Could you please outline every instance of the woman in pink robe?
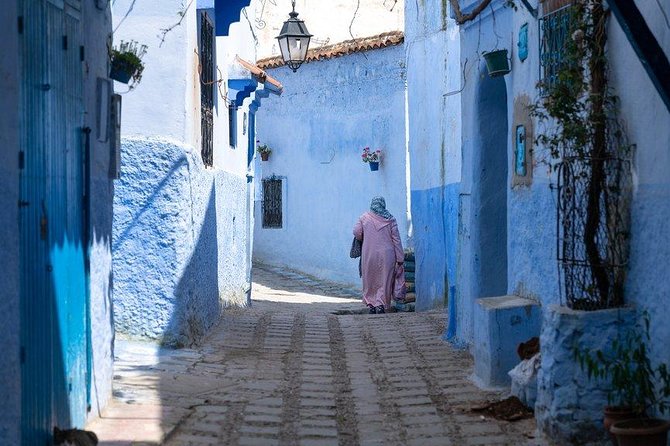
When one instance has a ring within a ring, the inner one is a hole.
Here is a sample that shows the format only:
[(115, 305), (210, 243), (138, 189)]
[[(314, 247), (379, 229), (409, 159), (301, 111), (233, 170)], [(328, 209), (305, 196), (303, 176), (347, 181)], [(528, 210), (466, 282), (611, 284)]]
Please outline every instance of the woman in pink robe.
[(389, 309), (394, 291), (394, 280), (396, 268), (402, 268), (404, 260), (404, 255), (396, 220), (386, 209), (384, 197), (375, 197), (372, 201), (370, 210), (361, 215), (354, 227), (353, 234), (357, 239), (362, 241), (362, 257), (363, 301), (368, 306), (370, 314), (379, 313), (384, 313), (385, 309)]

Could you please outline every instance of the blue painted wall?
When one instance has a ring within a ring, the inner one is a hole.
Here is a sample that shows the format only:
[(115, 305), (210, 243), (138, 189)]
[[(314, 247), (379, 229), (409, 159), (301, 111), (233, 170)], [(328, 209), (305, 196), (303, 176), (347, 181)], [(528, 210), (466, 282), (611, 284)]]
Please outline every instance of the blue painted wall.
[[(638, 307), (638, 316), (644, 310), (648, 310), (651, 316), (652, 352), (653, 360), (670, 364), (670, 349), (666, 348), (670, 340), (670, 325), (666, 320), (668, 300), (670, 293), (670, 278), (662, 265), (668, 265), (670, 260), (670, 179), (667, 174), (667, 168), (670, 164), (670, 113), (660, 99), (617, 22), (612, 20), (609, 29), (608, 46), (619, 49), (610, 56), (612, 84), (621, 101), (621, 113), (631, 142), (637, 146), (633, 162), (634, 184), (631, 214), (631, 249), (630, 266), (627, 278), (625, 298)], [(655, 2), (638, 2), (637, 4), (666, 54), (670, 56), (670, 34)]]
[[(0, 434), (3, 444), (22, 444), (20, 437), (20, 402), (21, 398), (19, 352), (20, 345), (19, 282), (19, 231), (18, 224), (19, 174), (18, 165), (19, 141), (19, 90), (21, 71), (18, 56), (18, 40), (21, 36), (16, 32), (17, 8), (23, 2), (10, 2), (5, 5), (0, 22), (0, 34), (3, 38), (3, 50), (0, 56), (0, 76), (3, 80), (0, 86), (4, 106), (0, 116), (0, 141), (4, 150), (0, 151), (0, 202), (4, 210), (0, 219), (1, 225), (0, 249), (4, 254), (0, 307), (0, 333), (4, 353), (0, 362), (0, 380), (3, 384), (0, 394), (3, 404), (0, 410)], [(94, 138), (91, 142), (92, 159), (89, 179), (91, 183), (91, 207), (89, 256), (90, 272), (88, 287), (91, 315), (90, 352), (92, 383), (90, 396), (93, 410), (86, 415), (96, 417), (111, 395), (113, 325), (111, 318), (111, 231), (113, 185), (108, 176), (109, 162), (109, 143)], [(106, 44), (108, 35), (111, 31), (111, 16), (109, 8), (97, 9), (93, 2), (82, 2), (82, 17), (86, 24), (84, 35), (86, 69), (83, 74), (83, 125), (95, 129), (97, 106), (97, 77), (107, 78), (108, 62)], [(86, 388), (73, 389), (77, 394), (86, 395)], [(87, 357), (81, 356), (75, 359), (84, 363)], [(85, 276), (76, 279), (84, 282)]]
[(186, 146), (167, 140), (124, 137), (122, 156), (122, 178), (117, 182), (114, 209), (114, 279), (115, 319), (117, 330), (125, 335), (158, 339), (168, 345), (188, 345), (200, 339), (217, 320), (225, 304), (244, 304), (246, 281), (244, 263), (246, 249), (245, 210), (246, 178), (204, 168), (199, 153)]
[[(205, 168), (201, 156), (199, 59), (198, 30), (199, 10), (189, 8), (181, 25), (167, 34), (164, 43), (157, 38), (155, 30), (164, 28), (174, 22), (174, 15), (182, 6), (179, 1), (165, 1), (159, 5), (138, 5), (115, 33), (115, 39), (133, 39), (148, 45), (142, 81), (132, 93), (124, 96), (122, 124), (121, 178), (116, 182), (114, 206), (113, 262), (114, 266), (114, 318), (117, 331), (122, 336), (155, 339), (171, 346), (189, 345), (200, 340), (217, 321), (224, 305), (246, 305), (249, 287), (251, 206), (248, 198), (251, 188), (247, 182), (247, 155), (244, 119), (253, 98), (248, 98), (241, 104), (236, 116), (238, 145), (232, 148), (228, 143), (228, 109), (219, 89), (215, 89), (214, 112), (214, 166)], [(247, 24), (235, 23), (230, 26), (230, 36), (216, 38), (214, 52), (216, 69), (225, 85), (233, 72), (236, 77), (251, 76), (234, 59), (236, 54), (252, 61), (255, 47)], [(131, 0), (118, 0), (114, 6), (124, 12), (131, 5)], [(211, 2), (200, 2), (200, 6), (209, 7)], [(117, 85), (121, 92), (126, 86)]]
[(88, 414), (89, 418), (98, 417), (111, 396), (112, 390), (114, 327), (113, 320), (112, 283), (112, 231), (114, 182), (110, 177), (110, 147), (111, 139), (97, 136), (98, 78), (106, 78), (109, 71), (109, 61), (105, 55), (107, 51), (107, 38), (112, 29), (111, 11), (108, 7), (102, 10), (98, 9), (93, 2), (82, 2), (83, 13), (86, 18), (84, 26), (87, 31), (85, 39), (86, 69), (84, 79), (84, 102), (87, 112), (84, 116), (84, 125), (92, 129), (89, 176), (90, 196), (89, 247), (89, 281), (90, 319), (91, 327), (89, 335), (90, 343), (90, 358), (89, 371), (92, 375), (90, 393), (91, 410)]
[(411, 238), (415, 249), (416, 261), (416, 277), (417, 309), (422, 310), (444, 306), (448, 300), (452, 306), (457, 288), (457, 247), (459, 220), (459, 199), (461, 175), (461, 137), (460, 102), (458, 91), (461, 87), (461, 73), (458, 64), (448, 63), (449, 60), (458, 60), (460, 48), (458, 30), (453, 21), (448, 17), (445, 2), (405, 2), (405, 22), (408, 100), (408, 137), (411, 177), (411, 207), (412, 223)]
[(0, 408), (0, 437), (9, 444), (20, 444), (20, 401), (21, 397), (19, 351), (20, 347), (19, 258), (19, 230), (18, 226), (19, 174), (18, 166), (19, 138), (19, 89), (18, 40), (19, 36), (16, 32), (17, 2), (7, 2), (0, 17), (0, 34), (3, 40), (3, 49), (0, 53), (0, 94), (3, 98), (3, 106), (0, 112), (0, 144), (3, 148), (0, 152), (0, 207), (4, 210), (0, 215), (0, 250), (3, 254), (3, 273), (0, 277), (0, 338), (3, 346), (4, 354), (0, 356), (0, 380), (3, 384), (0, 390), (0, 400), (4, 402)]
[[(536, 300), (544, 306), (561, 303), (556, 255), (556, 199), (550, 185), (555, 179), (541, 159), (549, 159), (541, 147), (535, 147), (533, 177), (530, 185), (512, 186), (513, 147), (511, 134), (514, 127), (514, 101), (526, 95), (532, 104), (537, 98), (536, 84), (539, 74), (538, 22), (523, 6), (514, 12), (498, 2), (492, 2), (495, 18), (489, 8), (474, 22), (461, 27), (461, 47), (460, 66), (477, 64), (471, 71), (466, 68), (466, 83), (461, 96), (463, 176), (461, 194), (458, 286), (455, 317), (457, 339), (465, 343), (472, 342), (472, 306), (479, 295), (482, 278), (477, 275), (476, 226), (478, 209), (473, 192), (476, 188), (476, 177), (471, 173), (482, 151), (477, 92), (482, 79), (486, 76), (481, 52), (504, 48), (509, 50), (512, 71), (504, 77), (507, 99), (508, 131), (506, 137), (508, 171), (507, 210), (507, 292)], [(652, 332), (657, 341), (654, 345), (664, 345), (670, 337), (670, 330), (659, 316), (670, 292), (670, 283), (662, 270), (655, 266), (667, 263), (670, 253), (670, 237), (668, 196), (670, 184), (664, 171), (670, 160), (667, 149), (670, 142), (670, 114), (661, 101), (615, 19), (610, 21), (608, 42), (612, 87), (621, 100), (620, 112), (631, 142), (637, 145), (633, 161), (634, 190), (632, 198), (631, 253), (626, 292), (627, 301), (652, 313)], [(656, 4), (640, 2), (640, 7), (649, 25), (663, 46), (670, 54), (670, 39)], [(528, 22), (529, 57), (523, 62), (518, 59), (516, 49), (519, 28)], [(670, 353), (663, 349), (654, 349), (655, 360), (670, 361)]]
[[(274, 174), (287, 178), (283, 229), (262, 229), (261, 202), (256, 201), (256, 221), (254, 243), (254, 258), (264, 262), (288, 266), (334, 281), (359, 285), (358, 262), (348, 258), (353, 226), (359, 216), (369, 208), (371, 198), (376, 195), (384, 195), (389, 210), (397, 219), (403, 243), (407, 247), (407, 214), (405, 104), (405, 53), (403, 45), (399, 45), (305, 64), (295, 73), (284, 67), (268, 71), (284, 84), (282, 97), (266, 99), (256, 115), (258, 138), (273, 149), (268, 162), (256, 161), (260, 178)], [(361, 162), (361, 153), (364, 146), (383, 149), (383, 157), (379, 171), (371, 172), (368, 165)]]

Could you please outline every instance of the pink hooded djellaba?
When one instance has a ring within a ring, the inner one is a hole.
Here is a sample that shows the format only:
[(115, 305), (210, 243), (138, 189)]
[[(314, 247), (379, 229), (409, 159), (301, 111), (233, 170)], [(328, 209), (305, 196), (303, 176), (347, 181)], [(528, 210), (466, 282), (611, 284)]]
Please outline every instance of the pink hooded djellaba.
[(372, 212), (367, 212), (361, 215), (354, 227), (353, 233), (356, 238), (363, 241), (361, 259), (363, 286), (363, 301), (366, 305), (377, 307), (383, 305), (386, 309), (390, 309), (391, 299), (393, 295), (394, 279), (396, 264), (404, 261), (404, 254), (396, 221), (393, 217), (389, 219), (383, 217)]

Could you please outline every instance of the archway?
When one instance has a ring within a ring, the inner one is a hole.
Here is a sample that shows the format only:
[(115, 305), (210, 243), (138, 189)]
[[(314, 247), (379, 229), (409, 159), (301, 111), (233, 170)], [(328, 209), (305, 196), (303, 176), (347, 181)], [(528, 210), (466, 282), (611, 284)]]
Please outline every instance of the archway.
[(476, 106), (477, 131), (479, 132), (479, 154), (476, 158), (473, 174), (474, 187), (477, 198), (475, 223), (479, 236), (474, 248), (479, 262), (478, 274), (479, 290), (475, 298), (506, 295), (507, 291), (507, 188), (508, 164), (507, 153), (508, 129), (506, 84), (503, 77), (492, 78), (485, 74), (479, 85)]

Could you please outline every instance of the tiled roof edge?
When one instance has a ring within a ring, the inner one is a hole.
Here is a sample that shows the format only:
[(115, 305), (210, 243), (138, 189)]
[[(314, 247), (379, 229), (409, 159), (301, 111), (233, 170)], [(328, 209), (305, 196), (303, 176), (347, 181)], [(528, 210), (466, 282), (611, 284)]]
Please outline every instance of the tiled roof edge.
[[(344, 56), (349, 54), (398, 45), (404, 43), (404, 33), (401, 31), (391, 31), (368, 37), (353, 39), (308, 50), (306, 62), (328, 59)], [(262, 69), (275, 68), (285, 65), (280, 55), (272, 57), (266, 58), (257, 61), (255, 65)]]

